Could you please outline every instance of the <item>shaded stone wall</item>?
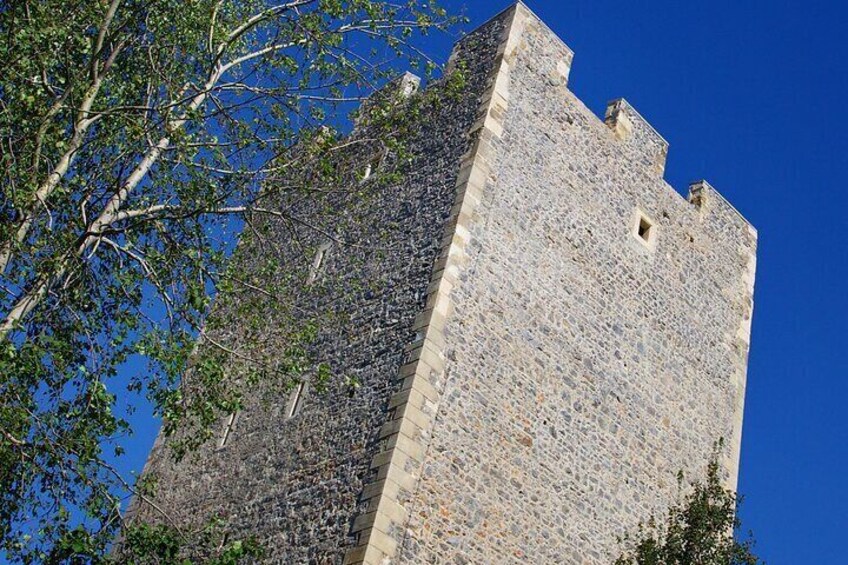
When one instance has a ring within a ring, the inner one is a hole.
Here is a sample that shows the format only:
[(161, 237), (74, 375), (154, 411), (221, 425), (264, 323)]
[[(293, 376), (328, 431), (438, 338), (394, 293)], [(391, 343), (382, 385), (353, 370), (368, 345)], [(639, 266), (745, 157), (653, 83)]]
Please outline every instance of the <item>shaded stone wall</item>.
[[(341, 563), (347, 548), (356, 545), (361, 533), (352, 530), (354, 518), (365, 512), (368, 501), (361, 497), (366, 484), (374, 481), (377, 470), (371, 467), (373, 456), (385, 447), (379, 433), (388, 416), (390, 396), (402, 385), (395, 379), (404, 360), (406, 346), (414, 341), (413, 320), (424, 307), (429, 282), (454, 196), (458, 162), (475, 140), (468, 135), (495, 59), (502, 23), (497, 19), (464, 40), (464, 50), (454, 62), (467, 70), (467, 84), (463, 97), (438, 96), (444, 85), (432, 84), (439, 102), (427, 109), (426, 118), (407, 145), (414, 153), (413, 163), (403, 164), (404, 182), (372, 189), (365, 185), (356, 191), (370, 191), (366, 198), (337, 198), (315, 203), (298, 195), (278, 205), (310, 226), (272, 221), (265, 238), (273, 238), (290, 250), (277, 258), (291, 278), (287, 290), (306, 316), (331, 312), (334, 322), (321, 330), (315, 349), (319, 358), (328, 360), (336, 376), (325, 395), (309, 392), (301, 411), (291, 419), (287, 419), (288, 394), (275, 397), (258, 390), (238, 417), (225, 447), (219, 448), (217, 438), (180, 464), (173, 464), (160, 437), (144, 472), (158, 476), (156, 503), (179, 524), (198, 524), (216, 514), (224, 519), (231, 539), (255, 534), (267, 551), (268, 563)], [(283, 350), (282, 333), (272, 312), (263, 327), (251, 327), (219, 305), (214, 315), (228, 320), (216, 337), (231, 347), (253, 352)], [(242, 242), (234, 260), (242, 273), (261, 270), (268, 258), (260, 237)], [(305, 285), (316, 248), (329, 241), (320, 231), (348, 244), (331, 241), (321, 268), (321, 281)], [(161, 521), (158, 513), (141, 504), (139, 516)], [(343, 384), (342, 376), (355, 376), (361, 385), (353, 391)], [(371, 155), (363, 154), (360, 163), (367, 163)]]
[[(687, 201), (661, 179), (668, 144), (624, 100), (611, 103), (605, 124), (568, 90), (561, 71), (571, 52), (535, 16), (519, 5), (519, 25), (513, 25), (505, 63), (498, 72), (507, 98), (487, 149), (488, 172), (474, 216), (461, 226), (468, 233), (463, 264), (450, 294), (451, 312), (444, 326), (443, 369), (435, 419), (414, 494), (401, 500), (408, 518), (397, 552), (402, 563), (611, 563), (618, 549), (616, 539), (653, 514), (661, 515), (676, 495), (678, 470), (699, 477), (718, 438), (728, 442), (722, 455), (729, 485), (735, 485), (751, 315), (756, 231), (704, 181), (693, 185)], [(650, 244), (640, 240), (635, 228), (640, 214), (653, 223)]]

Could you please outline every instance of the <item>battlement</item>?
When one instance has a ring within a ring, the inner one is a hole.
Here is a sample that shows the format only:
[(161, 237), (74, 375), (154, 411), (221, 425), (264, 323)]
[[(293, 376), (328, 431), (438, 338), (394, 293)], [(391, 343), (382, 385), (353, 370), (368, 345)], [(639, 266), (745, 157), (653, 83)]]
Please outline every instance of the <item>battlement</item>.
[(383, 106), (397, 104), (410, 97), (419, 90), (421, 83), (421, 78), (413, 73), (407, 71), (388, 82), (370, 94), (362, 103), (356, 113), (354, 120), (354, 129), (361, 127), (367, 123), (370, 117), (371, 112)]
[[(539, 81), (545, 81), (547, 87), (567, 89), (574, 53), (560, 36), (539, 18), (523, 1), (519, 0), (470, 32), (456, 44), (451, 54), (447, 68), (449, 73), (464, 50), (473, 49), (474, 44), (492, 28), (500, 26), (502, 30), (501, 42), (498, 51), (500, 71), (492, 76), (490, 89), (484, 94), (482, 107), (496, 113), (504, 110), (510, 87), (510, 67), (513, 63), (516, 49), (520, 45), (527, 49), (534, 48), (529, 42), (539, 42), (532, 37), (545, 37), (547, 41), (545, 56), (533, 62)], [(608, 101), (603, 122), (612, 132), (622, 153), (647, 174), (663, 179), (670, 144), (624, 97)], [(756, 232), (749, 222), (713, 187), (704, 181), (699, 181), (690, 188), (689, 202), (696, 205), (707, 200), (718, 202), (723, 208), (734, 211), (739, 220)], [(495, 131), (500, 131), (498, 120), (490, 121)], [(479, 129), (487, 117), (482, 114), (477, 125)], [(669, 191), (679, 196), (679, 192), (669, 186)], [(487, 106), (487, 101), (492, 100), (495, 95), (494, 103)], [(563, 108), (567, 104), (563, 96)]]
[(689, 190), (688, 201), (699, 209), (702, 213), (706, 213), (710, 211), (727, 216), (734, 217), (746, 226), (751, 237), (756, 241), (758, 234), (756, 228), (717, 190), (709, 183), (705, 179), (692, 182), (689, 186)]
[(661, 177), (664, 172), (669, 143), (645, 120), (624, 98), (619, 98), (608, 103), (604, 121), (635, 159), (642, 161), (646, 168)]

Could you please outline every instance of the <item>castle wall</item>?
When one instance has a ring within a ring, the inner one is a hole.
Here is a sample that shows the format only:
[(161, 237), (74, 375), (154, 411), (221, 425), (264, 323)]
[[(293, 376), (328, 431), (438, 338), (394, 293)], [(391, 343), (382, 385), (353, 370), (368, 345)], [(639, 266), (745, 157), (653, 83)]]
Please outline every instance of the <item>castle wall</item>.
[[(418, 403), (435, 407), (429, 429), (419, 436), (425, 450), (421, 465), (412, 467), (415, 487), (396, 496), (407, 521), (394, 531), (400, 563), (611, 563), (618, 549), (617, 538), (654, 514), (660, 516), (676, 496), (678, 470), (699, 478), (717, 439), (727, 441), (722, 456), (729, 485), (735, 486), (750, 324), (756, 231), (706, 183), (696, 183), (687, 201), (661, 179), (668, 144), (624, 101), (612, 102), (605, 123), (595, 116), (566, 87), (570, 50), (521, 5), (502, 49), (505, 58), (492, 78), (500, 95), (485, 127), (483, 182), (456, 230), (462, 248), (443, 251), (455, 267), (446, 295), (432, 298), (447, 315), (429, 349), (437, 369), (428, 376), (436, 394)], [(640, 240), (636, 226), (640, 212), (653, 223), (650, 241)]]
[[(298, 415), (287, 418), (290, 395), (258, 391), (248, 396), (224, 447), (218, 447), (218, 435), (178, 465), (170, 460), (164, 439), (158, 440), (144, 473), (158, 477), (155, 503), (169, 515), (168, 522), (196, 526), (216, 515), (222, 518), (230, 539), (256, 535), (270, 563), (341, 563), (347, 549), (356, 545), (363, 532), (352, 528), (355, 517), (366, 512), (369, 501), (362, 492), (378, 473), (371, 460), (386, 447), (379, 430), (386, 421), (390, 396), (402, 386), (396, 378), (406, 355), (405, 347), (414, 341), (413, 321), (425, 306), (427, 288), (454, 198), (457, 164), (473, 142), (467, 134), (477, 116), (478, 101), (495, 62), (500, 30), (496, 21), (478, 32), (457, 63), (467, 70), (466, 97), (451, 98), (440, 83), (433, 84), (434, 100), (412, 138), (404, 141), (414, 150), (413, 162), (402, 166), (403, 182), (376, 186), (365, 184), (353, 192), (367, 192), (367, 197), (304, 198), (298, 192), (277, 207), (303, 224), (273, 220), (260, 226), (261, 238), (248, 229), (233, 260), (246, 280), (266, 266), (269, 249), (287, 249), (278, 259), (285, 277), (272, 283), (308, 316), (330, 314), (333, 323), (322, 323), (314, 348), (317, 359), (329, 361), (334, 375), (325, 394), (309, 391)], [(224, 321), (214, 335), (221, 343), (247, 355), (272, 355), (287, 348), (279, 320), (270, 309), (265, 323), (258, 326), (239, 318), (239, 297), (218, 301), (213, 316)], [(306, 285), (315, 250), (329, 241), (322, 233), (335, 237), (323, 259), (319, 281)], [(136, 500), (137, 516), (155, 521), (165, 520), (158, 511)], [(355, 377), (360, 385), (354, 390), (343, 383), (345, 376)], [(365, 165), (371, 156), (366, 153), (353, 161)], [(353, 136), (367, 137), (367, 130)]]
[[(156, 501), (181, 523), (221, 514), (232, 536), (257, 534), (272, 563), (590, 563), (610, 563), (618, 547), (615, 539), (655, 513), (661, 514), (677, 493), (676, 473), (700, 474), (717, 439), (726, 439), (722, 460), (729, 486), (736, 486), (755, 265), (756, 232), (707, 182), (694, 183), (686, 200), (662, 180), (668, 144), (624, 99), (611, 102), (603, 121), (591, 113), (567, 88), (572, 52), (521, 3), (494, 18), (458, 44), (449, 66), (463, 68), (469, 82), (460, 100), (439, 96), (408, 145), (414, 156), (400, 183), (382, 187), (365, 200), (281, 202), (278, 206), (307, 221), (313, 229), (271, 221), (269, 234), (292, 251), (279, 259), (296, 274), (283, 288), (307, 313), (334, 312), (340, 322), (321, 328), (316, 346), (339, 376), (355, 376), (362, 386), (351, 391), (337, 378), (326, 395), (309, 394), (298, 416), (286, 418), (287, 398), (256, 394), (240, 414), (226, 447), (205, 446), (194, 459), (173, 465), (158, 444), (147, 467), (161, 477)], [(233, 320), (219, 338), (228, 343), (271, 351), (284, 348), (272, 315), (262, 327), (250, 328), (222, 306), (215, 307)], [(303, 284), (316, 248), (325, 243), (322, 231), (354, 244), (331, 246), (322, 266), (322, 284)], [(245, 273), (260, 270), (265, 251), (259, 242), (245, 241), (235, 259)], [(644, 238), (637, 233), (643, 219), (651, 225)]]

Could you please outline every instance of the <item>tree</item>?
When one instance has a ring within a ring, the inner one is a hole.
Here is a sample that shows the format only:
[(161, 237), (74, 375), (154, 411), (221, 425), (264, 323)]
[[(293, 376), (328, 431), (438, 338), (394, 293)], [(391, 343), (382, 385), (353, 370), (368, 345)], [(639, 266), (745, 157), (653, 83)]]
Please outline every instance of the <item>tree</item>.
[[(657, 525), (654, 519), (640, 526), (637, 535), (624, 539), (633, 548), (616, 559), (616, 565), (757, 565), (762, 562), (752, 553), (754, 543), (750, 537), (742, 542), (734, 536), (742, 527), (736, 511), (742, 499), (722, 485), (718, 457), (714, 456), (708, 466), (705, 481), (696, 483), (682, 502), (671, 507), (663, 528)], [(679, 478), (682, 483), (682, 474)]]
[[(251, 367), (249, 377), (289, 385), (314, 363), (305, 346), (315, 329), (309, 324), (292, 324), (286, 340), (293, 345), (270, 364), (216, 342), (203, 328), (213, 289), (224, 287), (263, 297), (280, 297), (267, 281), (286, 276), (280, 265), (270, 265), (261, 286), (225, 266), (238, 232), (272, 216), (297, 225), (303, 221), (277, 202), (343, 190), (345, 175), (329, 165), (348, 143), (378, 143), (398, 153), (408, 121), (386, 111), (392, 100), (368, 107), (372, 138), (346, 141), (343, 114), (395, 73), (398, 59), (432, 74), (437, 67), (416, 44), (416, 37), (433, 29), (446, 29), (457, 21), (432, 2), (345, 0), (0, 0), (0, 161), (3, 167), (0, 224), (0, 545), (12, 560), (64, 562), (100, 559), (124, 521), (120, 505), (127, 492), (145, 495), (111, 465), (108, 450), (121, 455), (121, 437), (132, 431), (116, 406), (132, 393), (145, 396), (164, 419), (166, 433), (192, 429), (181, 446), (187, 451), (208, 436), (208, 428), (220, 415), (238, 409), (242, 397), (221, 369), (234, 355)], [(166, 554), (174, 549), (166, 533), (148, 528), (126, 536)], [(145, 367), (127, 379), (121, 368), (142, 357)], [(191, 365), (192, 385), (204, 394), (189, 396), (183, 376)], [(242, 542), (229, 556), (248, 555)]]

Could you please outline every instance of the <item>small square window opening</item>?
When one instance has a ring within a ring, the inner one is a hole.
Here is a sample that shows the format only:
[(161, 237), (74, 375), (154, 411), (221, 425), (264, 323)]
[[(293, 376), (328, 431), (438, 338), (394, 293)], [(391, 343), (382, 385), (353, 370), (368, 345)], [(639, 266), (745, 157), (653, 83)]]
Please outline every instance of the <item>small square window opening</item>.
[(638, 235), (646, 242), (650, 240), (651, 232), (653, 226), (644, 218), (640, 218), (638, 229)]
[(657, 232), (657, 225), (645, 214), (641, 210), (637, 209), (634, 213), (631, 225), (632, 234), (637, 240), (651, 250), (655, 249)]

